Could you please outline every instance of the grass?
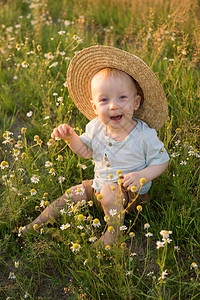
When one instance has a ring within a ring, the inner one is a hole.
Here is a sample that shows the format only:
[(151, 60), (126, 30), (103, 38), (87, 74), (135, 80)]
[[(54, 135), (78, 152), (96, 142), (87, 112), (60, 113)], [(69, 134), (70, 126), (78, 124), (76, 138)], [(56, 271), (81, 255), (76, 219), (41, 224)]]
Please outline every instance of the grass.
[[(2, 275), (0, 281), (0, 299), (198, 299), (200, 294), (199, 274), (200, 252), (199, 236), (200, 232), (199, 203), (200, 196), (199, 183), (199, 62), (199, 45), (200, 37), (198, 12), (199, 8), (199, 1), (121, 1), (84, 0), (58, 1), (47, 0), (39, 1), (0, 1), (1, 26), (0, 31), (0, 83), (1, 87), (0, 104), (0, 152), (1, 166), (7, 162), (8, 166), (0, 169), (0, 270)], [(106, 222), (94, 206), (84, 205), (70, 215), (68, 205), (65, 213), (59, 218), (42, 227), (42, 234), (34, 231), (25, 237), (18, 236), (19, 228), (32, 220), (51, 202), (61, 195), (70, 187), (93, 177), (93, 161), (79, 158), (69, 149), (63, 141), (56, 141), (51, 145), (50, 135), (53, 128), (64, 122), (71, 124), (78, 134), (82, 133), (88, 121), (77, 109), (69, 96), (66, 84), (66, 73), (70, 60), (76, 51), (97, 43), (118, 47), (138, 55), (153, 69), (162, 84), (168, 100), (169, 118), (158, 134), (168, 150), (171, 158), (168, 170), (154, 181), (150, 193), (150, 206), (144, 205), (142, 211), (127, 215), (125, 222), (127, 229), (126, 233), (120, 237), (116, 246), (109, 249), (95, 250), (89, 239), (95, 236), (99, 238), (106, 227)], [(157, 249), (156, 241), (162, 241), (161, 230), (173, 231), (169, 236), (172, 241)], [(96, 229), (92, 224), (94, 218), (100, 219), (101, 227)], [(80, 251), (72, 251), (72, 243), (80, 245)], [(37, 184), (32, 183), (31, 179), (35, 174), (39, 179)], [(53, 162), (51, 168), (44, 167), (47, 161)], [(81, 213), (87, 218), (81, 222), (78, 217)], [(62, 224), (70, 224), (69, 228), (61, 230)], [(150, 229), (143, 228), (146, 223), (150, 223)], [(149, 231), (154, 235), (149, 237), (144, 235)], [(32, 188), (38, 192), (31, 196)], [(135, 236), (129, 236), (130, 232), (134, 232)], [(82, 169), (83, 163), (88, 168)]]

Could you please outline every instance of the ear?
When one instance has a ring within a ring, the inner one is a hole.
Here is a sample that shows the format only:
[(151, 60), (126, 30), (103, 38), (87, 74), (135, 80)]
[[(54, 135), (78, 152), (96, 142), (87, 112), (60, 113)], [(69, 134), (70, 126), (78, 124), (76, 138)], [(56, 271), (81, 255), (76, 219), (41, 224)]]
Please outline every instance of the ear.
[(134, 110), (138, 110), (140, 106), (141, 100), (141, 96), (139, 95), (137, 95), (135, 99), (135, 103)]
[(97, 115), (96, 106), (93, 100), (89, 101), (91, 102), (93, 109), (96, 115)]

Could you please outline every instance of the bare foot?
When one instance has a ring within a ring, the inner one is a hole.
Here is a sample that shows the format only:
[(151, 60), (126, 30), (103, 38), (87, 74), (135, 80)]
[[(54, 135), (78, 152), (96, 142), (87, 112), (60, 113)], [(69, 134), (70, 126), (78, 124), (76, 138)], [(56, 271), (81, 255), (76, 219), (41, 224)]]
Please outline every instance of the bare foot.
[(113, 245), (116, 241), (116, 235), (115, 233), (111, 233), (107, 230), (102, 236), (100, 239), (100, 241), (103, 247), (104, 246), (109, 245)]

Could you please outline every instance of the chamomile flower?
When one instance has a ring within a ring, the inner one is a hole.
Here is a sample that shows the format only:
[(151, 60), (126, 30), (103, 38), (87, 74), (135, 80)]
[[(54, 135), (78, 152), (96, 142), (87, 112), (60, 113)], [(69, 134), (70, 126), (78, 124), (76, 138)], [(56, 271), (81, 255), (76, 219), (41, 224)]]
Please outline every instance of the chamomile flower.
[(23, 61), (21, 65), (22, 65), (23, 68), (26, 68), (30, 65), (25, 61)]
[(165, 243), (166, 242), (162, 242), (158, 241), (156, 243), (157, 246), (156, 249), (161, 249), (159, 248), (164, 247)]
[(58, 180), (60, 184), (64, 182), (65, 181), (65, 177), (61, 176), (60, 177), (59, 175)]
[(147, 237), (152, 237), (154, 235), (150, 232), (146, 232), (148, 233), (144, 235)]
[(45, 201), (43, 200), (41, 200), (40, 205), (40, 207), (44, 208), (45, 206)]
[(113, 226), (109, 226), (108, 228), (108, 232), (113, 233), (115, 232), (115, 230)]
[(95, 242), (97, 239), (97, 237), (95, 236), (93, 236), (89, 238), (90, 243), (91, 242)]
[(79, 214), (77, 217), (78, 221), (83, 221), (87, 218), (82, 214)]
[(26, 114), (28, 116), (26, 117), (31, 117), (33, 113), (34, 112), (30, 111)]
[(190, 269), (197, 269), (198, 267), (198, 265), (194, 262), (192, 262), (190, 266)]
[(65, 209), (64, 208), (60, 210), (60, 214), (62, 215), (66, 213)]
[(30, 190), (31, 196), (32, 196), (36, 194), (38, 192), (34, 189), (32, 189)]
[(80, 188), (79, 188), (74, 192), (78, 195), (83, 195), (85, 191), (86, 190), (82, 187)]
[(150, 226), (150, 224), (149, 223), (145, 223), (144, 225), (144, 229), (148, 229)]
[(66, 224), (62, 224), (60, 227), (61, 230), (64, 230), (70, 227), (70, 224), (68, 223)]
[(69, 189), (68, 188), (65, 192), (65, 196), (68, 198), (70, 198), (72, 195), (72, 191)]
[(123, 225), (121, 226), (120, 227), (120, 231), (124, 231), (128, 229), (127, 226)]
[(49, 174), (53, 175), (54, 177), (56, 175), (55, 170), (56, 169), (52, 168), (49, 170)]
[(159, 281), (162, 279), (163, 281), (166, 277), (167, 274), (168, 276), (167, 270), (166, 270), (162, 272), (161, 277), (158, 278), (158, 282)]
[(31, 177), (31, 182), (37, 184), (39, 181), (39, 176), (37, 175), (33, 175), (32, 179)]
[(98, 220), (100, 219), (95, 218), (93, 221), (93, 226), (96, 227), (100, 227), (101, 225), (100, 221)]
[(110, 215), (113, 216), (117, 214), (117, 209), (110, 209), (109, 212)]
[(110, 220), (109, 216), (107, 215), (104, 216), (104, 221), (107, 222), (111, 221)]
[(70, 247), (73, 252), (78, 251), (79, 251), (81, 247), (80, 244), (71, 242), (72, 243), (72, 247)]
[(134, 256), (137, 256), (137, 253), (133, 252), (135, 253), (131, 253), (129, 258), (130, 260), (131, 261), (132, 261)]
[(172, 234), (172, 231), (162, 230), (161, 229), (160, 234), (163, 238), (164, 239), (165, 239), (169, 238), (169, 235)]
[(15, 265), (14, 263), (15, 268), (18, 268), (19, 266), (19, 261), (15, 261)]
[(64, 29), (62, 32), (62, 30), (57, 33), (60, 35), (66, 34), (65, 33)]
[(2, 161), (1, 164), (1, 169), (4, 169), (9, 167), (9, 166), (8, 162), (4, 161)]
[(83, 263), (85, 266), (88, 262), (88, 259), (86, 259)]
[(8, 279), (16, 279), (16, 277), (14, 273), (12, 272), (10, 272), (9, 275)]
[(111, 247), (110, 245), (106, 245), (105, 248), (106, 251), (108, 251), (112, 248)]
[(48, 161), (45, 162), (45, 167), (51, 167), (53, 165), (52, 162)]

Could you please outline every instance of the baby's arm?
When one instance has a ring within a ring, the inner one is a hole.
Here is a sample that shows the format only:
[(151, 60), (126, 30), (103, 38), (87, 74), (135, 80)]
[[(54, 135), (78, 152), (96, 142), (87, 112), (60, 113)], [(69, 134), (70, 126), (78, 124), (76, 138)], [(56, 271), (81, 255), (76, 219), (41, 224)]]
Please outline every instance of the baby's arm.
[(135, 186), (137, 191), (140, 187), (140, 180), (141, 178), (145, 178), (147, 182), (148, 182), (154, 179), (162, 174), (168, 166), (169, 162), (167, 162), (162, 164), (156, 165), (150, 165), (142, 170), (138, 172), (134, 172), (130, 173), (124, 175), (123, 184), (124, 187), (127, 187), (128, 191), (133, 186)]
[(82, 142), (80, 138), (75, 132), (72, 127), (66, 124), (63, 124), (54, 129), (52, 134), (51, 135), (52, 138), (58, 137), (66, 141), (67, 143), (70, 140), (69, 146), (73, 152), (74, 152), (81, 157), (88, 159), (92, 157), (92, 149)]

